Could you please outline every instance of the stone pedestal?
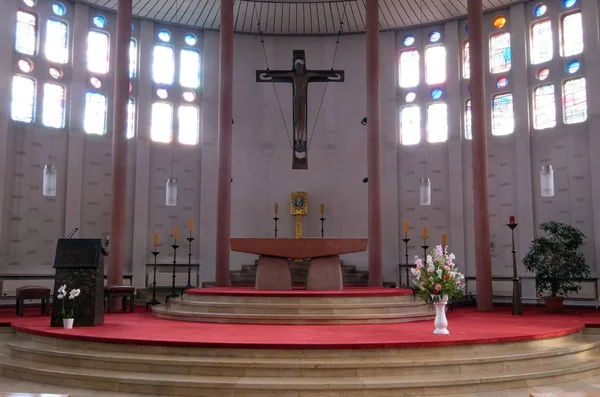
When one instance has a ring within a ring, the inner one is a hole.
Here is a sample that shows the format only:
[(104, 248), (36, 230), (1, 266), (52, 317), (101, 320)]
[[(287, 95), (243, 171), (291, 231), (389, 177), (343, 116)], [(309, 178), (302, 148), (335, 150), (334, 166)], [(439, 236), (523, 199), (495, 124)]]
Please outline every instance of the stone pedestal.
[[(52, 327), (63, 327), (61, 313), (63, 302), (67, 311), (74, 307), (75, 317), (74, 326), (91, 326), (103, 324), (104, 318), (104, 270), (103, 259), (105, 252), (102, 247), (102, 239), (59, 239), (57, 245), (54, 268), (56, 269), (51, 322)], [(62, 285), (66, 285), (67, 291), (74, 289), (80, 289), (80, 295), (73, 300), (68, 300), (68, 295), (61, 300), (57, 298), (57, 291)]]
[(340, 259), (338, 255), (333, 256), (319, 257), (311, 260), (309, 266), (307, 280), (307, 290), (343, 290), (343, 282)]
[(258, 262), (257, 273), (255, 285), (255, 289), (260, 290), (291, 290), (292, 286), (291, 275), (288, 260), (283, 258), (261, 255)]

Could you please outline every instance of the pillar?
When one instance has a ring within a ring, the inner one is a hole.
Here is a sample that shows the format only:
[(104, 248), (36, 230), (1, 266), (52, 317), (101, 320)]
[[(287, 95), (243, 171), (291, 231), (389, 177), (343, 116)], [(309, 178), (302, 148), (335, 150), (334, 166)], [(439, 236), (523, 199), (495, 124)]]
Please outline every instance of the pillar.
[[(108, 272), (108, 284), (117, 285), (122, 285), (125, 247), (126, 210), (127, 168), (127, 140), (126, 136), (127, 124), (127, 112), (129, 93), (129, 48), (131, 36), (132, 12), (132, 0), (119, 0), (117, 14), (117, 26), (116, 35), (114, 100), (113, 115), (112, 138), (112, 195), (110, 241), (110, 256)], [(119, 299), (115, 299), (116, 307), (120, 307)]]
[(233, 0), (221, 0), (220, 58), (219, 69), (219, 109), (218, 164), (217, 197), (216, 259), (216, 287), (229, 286), (230, 246), (231, 193), (232, 143), (232, 105), (233, 55)]
[(474, 206), (475, 252), (477, 287), (477, 306), (479, 311), (492, 311), (492, 284), (489, 211), (487, 176), (488, 175), (487, 156), (486, 107), (484, 56), (482, 25), (482, 0), (468, 0), (468, 22), (471, 65), (470, 88), (472, 111), (472, 162)]
[(379, 58), (379, 0), (367, 0), (366, 5), (366, 83), (367, 91), (366, 95), (367, 109), (367, 164), (368, 186), (368, 225), (369, 253), (369, 287), (382, 287), (382, 232), (381, 209), (381, 195), (380, 176), (381, 172), (380, 157), (380, 103)]

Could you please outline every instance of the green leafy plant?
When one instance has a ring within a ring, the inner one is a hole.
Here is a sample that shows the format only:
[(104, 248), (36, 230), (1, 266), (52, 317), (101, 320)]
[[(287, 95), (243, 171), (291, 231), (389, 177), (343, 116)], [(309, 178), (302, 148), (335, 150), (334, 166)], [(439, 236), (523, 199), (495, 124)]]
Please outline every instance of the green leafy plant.
[(590, 275), (589, 267), (586, 263), (584, 255), (579, 250), (584, 244), (585, 235), (577, 228), (567, 224), (553, 221), (547, 221), (538, 226), (545, 234), (534, 239), (527, 254), (523, 260), (523, 264), (528, 271), (536, 273), (536, 285), (539, 296), (549, 291), (551, 297), (564, 296), (580, 290), (582, 280)]
[(464, 277), (458, 270), (454, 261), (455, 257), (453, 253), (448, 254), (447, 250), (439, 245), (425, 258), (425, 264), (422, 259), (415, 257), (415, 261), (416, 267), (410, 270), (415, 277), (414, 282), (419, 291), (419, 295), (424, 302), (437, 302), (443, 299), (443, 295), (447, 295), (449, 299), (459, 299), (462, 295), (462, 288)]

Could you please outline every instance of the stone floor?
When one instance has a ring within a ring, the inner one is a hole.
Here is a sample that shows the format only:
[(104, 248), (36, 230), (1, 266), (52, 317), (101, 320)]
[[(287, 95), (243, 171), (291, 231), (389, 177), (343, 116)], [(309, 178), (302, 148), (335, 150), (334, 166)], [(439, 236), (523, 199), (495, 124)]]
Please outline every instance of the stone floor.
[[(122, 393), (99, 391), (84, 389), (75, 389), (20, 380), (10, 378), (0, 377), (0, 392), (56, 393), (61, 393), (68, 394), (72, 397), (150, 397), (146, 394), (140, 394)], [(573, 392), (600, 392), (600, 376), (593, 377), (571, 382), (559, 383), (550, 386), (543, 386), (527, 389), (517, 389), (501, 392), (465, 393), (458, 395), (444, 395), (444, 397), (526, 397), (531, 393)]]

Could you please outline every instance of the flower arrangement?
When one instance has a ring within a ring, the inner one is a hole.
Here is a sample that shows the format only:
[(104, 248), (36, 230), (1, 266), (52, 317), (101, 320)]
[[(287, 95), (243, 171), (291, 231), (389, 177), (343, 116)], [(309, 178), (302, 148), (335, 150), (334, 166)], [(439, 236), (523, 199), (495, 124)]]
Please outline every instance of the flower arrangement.
[[(57, 292), (58, 292), (57, 299), (61, 299), (63, 303), (61, 313), (61, 317), (64, 319), (70, 319), (74, 318), (74, 307), (69, 311), (66, 310), (65, 305), (65, 299), (64, 299), (67, 295), (66, 285), (64, 285), (59, 288)], [(68, 299), (73, 300), (80, 295), (80, 289), (72, 289), (69, 293)]]
[(453, 253), (448, 254), (447, 247), (443, 248), (439, 244), (425, 259), (425, 263), (417, 255), (415, 258), (416, 267), (410, 270), (415, 277), (414, 283), (418, 288), (421, 299), (427, 302), (438, 302), (446, 299), (445, 295), (450, 299), (456, 299), (462, 297), (462, 288), (464, 277), (458, 270), (454, 261), (455, 257)]

